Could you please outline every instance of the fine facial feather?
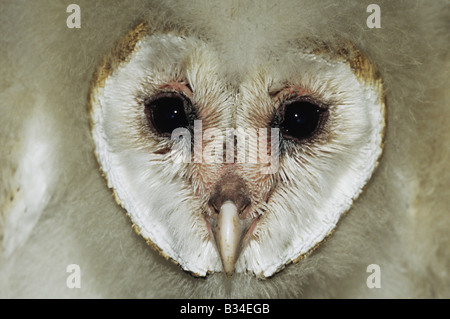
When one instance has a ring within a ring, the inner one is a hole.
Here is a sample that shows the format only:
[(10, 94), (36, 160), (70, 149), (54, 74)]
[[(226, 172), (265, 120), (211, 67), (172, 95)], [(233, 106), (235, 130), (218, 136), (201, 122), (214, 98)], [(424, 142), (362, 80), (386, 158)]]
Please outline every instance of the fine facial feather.
[[(119, 9), (105, 2), (95, 8), (81, 1), (83, 22), (81, 30), (69, 30), (63, 25), (67, 15), (63, 4), (46, 4), (38, 2), (26, 3), (29, 9), (24, 16), (22, 2), (9, 3), (2, 14), (2, 43), (0, 53), (6, 67), (1, 69), (2, 105), (1, 129), (2, 185), (0, 201), (2, 207), (8, 200), (22, 153), (18, 136), (22, 136), (28, 119), (39, 121), (32, 109), (45, 116), (52, 131), (50, 156), (56, 161), (52, 173), (57, 176), (51, 186), (50, 199), (25, 245), (0, 259), (2, 296), (98, 296), (171, 297), (248, 296), (252, 297), (349, 296), (446, 296), (448, 289), (448, 219), (446, 208), (449, 204), (445, 192), (448, 187), (448, 130), (442, 122), (448, 112), (448, 97), (444, 93), (447, 44), (444, 3), (410, 5), (379, 2), (382, 12), (382, 30), (368, 30), (365, 25), (367, 4), (341, 3), (286, 2), (262, 5), (247, 3), (240, 9), (236, 3), (222, 8), (217, 4), (176, 2), (161, 4), (133, 2)], [(113, 200), (97, 171), (89, 129), (85, 103), (90, 80), (96, 66), (118, 39), (143, 19), (156, 23), (180, 25), (215, 42), (221, 63), (218, 68), (228, 68), (226, 82), (239, 84), (245, 76), (239, 70), (252, 63), (253, 52), (263, 42), (268, 55), (286, 48), (287, 43), (307, 43), (301, 39), (311, 38), (334, 44), (335, 35), (351, 41), (377, 65), (384, 82), (388, 104), (388, 126), (384, 156), (376, 174), (350, 212), (340, 223), (332, 238), (314, 253), (269, 280), (261, 281), (249, 276), (236, 274), (230, 282), (218, 273), (203, 281), (191, 277), (150, 250), (130, 228), (128, 219)], [(70, 290), (65, 287), (65, 266), (75, 262), (84, 269), (82, 290)], [(367, 264), (381, 265), (383, 282), (382, 289), (370, 290), (365, 286)], [(39, 94), (45, 94), (45, 104), (39, 107)], [(2, 208), (3, 220), (7, 218)]]

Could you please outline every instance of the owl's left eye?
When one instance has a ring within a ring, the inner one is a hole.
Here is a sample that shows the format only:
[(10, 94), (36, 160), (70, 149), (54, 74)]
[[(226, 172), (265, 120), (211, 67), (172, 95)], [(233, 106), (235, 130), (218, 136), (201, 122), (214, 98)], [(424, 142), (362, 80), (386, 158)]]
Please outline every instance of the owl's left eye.
[(189, 109), (189, 102), (184, 96), (178, 93), (172, 93), (162, 93), (146, 101), (145, 102), (145, 111), (148, 121), (157, 132), (158, 133), (164, 136), (170, 136), (175, 129), (180, 128), (185, 128), (189, 126), (189, 122), (187, 112), (188, 107)]
[(281, 107), (282, 111), (280, 128), (284, 138), (300, 141), (308, 139), (315, 135), (323, 124), (326, 116), (327, 112), (324, 108), (311, 101), (303, 99), (298, 100), (294, 99), (295, 100), (287, 101)]

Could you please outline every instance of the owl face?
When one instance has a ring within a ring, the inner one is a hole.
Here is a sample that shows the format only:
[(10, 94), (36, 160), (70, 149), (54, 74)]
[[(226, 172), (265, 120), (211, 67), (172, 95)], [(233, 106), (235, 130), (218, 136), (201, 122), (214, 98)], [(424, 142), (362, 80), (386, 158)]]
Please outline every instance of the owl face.
[(315, 40), (283, 52), (267, 54), (255, 53), (237, 74), (214, 44), (206, 37), (175, 30), (151, 30), (146, 23), (141, 23), (128, 34), (104, 60), (94, 76), (88, 101), (96, 156), (104, 176), (117, 201), (127, 212), (137, 233), (165, 257), (176, 262), (185, 270), (199, 276), (214, 272), (248, 272), (260, 277), (269, 277), (311, 252), (335, 229), (341, 216), (348, 210), (374, 172), (381, 154), (385, 122), (385, 102), (380, 77), (364, 55), (345, 41), (337, 51)]

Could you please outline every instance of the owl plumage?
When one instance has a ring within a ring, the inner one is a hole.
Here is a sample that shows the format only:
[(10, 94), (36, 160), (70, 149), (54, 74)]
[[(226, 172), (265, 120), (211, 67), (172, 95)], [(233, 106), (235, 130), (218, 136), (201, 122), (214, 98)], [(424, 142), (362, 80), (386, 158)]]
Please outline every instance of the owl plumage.
[[(447, 297), (449, 292), (448, 213), (448, 150), (449, 130), (443, 120), (448, 113), (447, 72), (448, 67), (445, 2), (412, 6), (380, 2), (382, 29), (367, 29), (367, 4), (295, 2), (269, 3), (146, 2), (140, 1), (112, 6), (105, 1), (96, 6), (78, 1), (82, 11), (82, 28), (69, 30), (64, 23), (67, 16), (64, 4), (30, 3), (10, 2), (2, 14), (2, 37), (1, 123), (2, 189), (0, 193), (2, 249), (0, 260), (1, 297), (338, 297)], [(283, 142), (279, 173), (262, 176), (249, 164), (230, 172), (232, 185), (243, 183), (255, 213), (272, 217), (254, 229), (262, 244), (269, 237), (268, 244), (241, 251), (231, 279), (223, 275), (219, 253), (203, 219), (215, 213), (209, 202), (224, 175), (222, 164), (178, 166), (162, 157), (168, 142), (154, 135), (144, 108), (160, 88), (183, 93), (205, 127), (267, 126), (284, 96), (277, 93), (307, 88), (315, 104), (348, 105), (347, 109), (330, 109), (326, 128), (310, 146), (295, 141)], [(67, 264), (79, 264), (82, 271), (82, 288), (69, 290), (65, 284)], [(367, 265), (377, 264), (381, 266), (382, 289), (369, 289), (366, 285)], [(387, 130), (378, 125), (382, 111), (367, 115), (386, 100)], [(348, 169), (369, 146), (375, 144), (372, 158)], [(103, 110), (104, 126), (99, 125), (95, 104)], [(311, 243), (302, 247), (293, 238), (311, 238)], [(313, 201), (329, 205), (320, 216), (317, 206)], [(342, 145), (352, 145), (338, 157), (333, 157)], [(125, 173), (117, 179), (111, 177), (119, 166)], [(101, 159), (109, 152), (120, 155), (118, 159)], [(316, 216), (326, 224), (307, 223)], [(377, 149), (383, 147), (385, 152), (379, 163)], [(330, 147), (328, 133), (339, 143)], [(341, 204), (332, 219), (328, 213)], [(306, 213), (298, 213), (293, 207), (303, 207)], [(382, 84), (382, 90), (368, 89)], [(340, 184), (348, 176), (349, 184)]]

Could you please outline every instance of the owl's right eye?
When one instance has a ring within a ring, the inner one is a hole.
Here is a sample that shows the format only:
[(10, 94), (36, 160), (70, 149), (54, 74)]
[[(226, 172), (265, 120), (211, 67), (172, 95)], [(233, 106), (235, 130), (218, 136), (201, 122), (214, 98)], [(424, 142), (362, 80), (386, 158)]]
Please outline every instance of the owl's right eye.
[(189, 122), (187, 112), (189, 108), (189, 102), (186, 97), (178, 93), (166, 92), (155, 96), (145, 102), (145, 113), (150, 124), (161, 136), (170, 136), (175, 129), (180, 128), (186, 128), (189, 126)]

